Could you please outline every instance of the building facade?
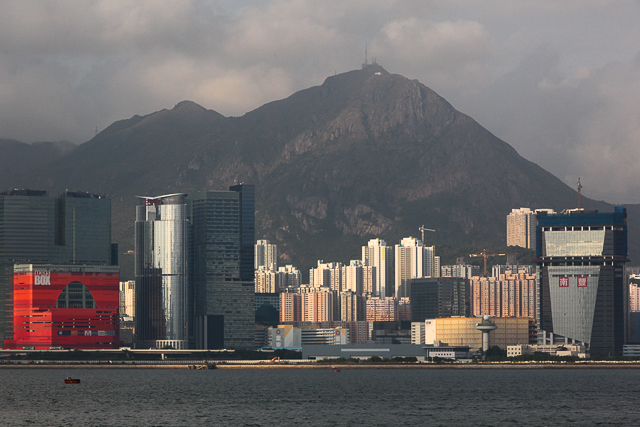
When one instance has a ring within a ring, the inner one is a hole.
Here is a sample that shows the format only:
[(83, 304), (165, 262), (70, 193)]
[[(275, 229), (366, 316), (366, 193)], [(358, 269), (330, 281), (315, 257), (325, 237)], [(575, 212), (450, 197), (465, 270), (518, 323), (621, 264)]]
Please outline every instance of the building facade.
[[(469, 346), (477, 350), (482, 349), (482, 332), (476, 329), (476, 325), (482, 321), (482, 317), (471, 317), (467, 318), (449, 318), (427, 319), (425, 323), (425, 344), (433, 344), (438, 341), (457, 346)], [(490, 319), (498, 328), (489, 333), (490, 347), (495, 345), (506, 351), (507, 346), (521, 344), (535, 344), (537, 337), (535, 319), (513, 317), (503, 318), (491, 317)]]
[(58, 197), (50, 197), (46, 191), (32, 190), (12, 190), (0, 193), (0, 331), (3, 335), (0, 340), (13, 340), (13, 323), (14, 319), (13, 306), (13, 265), (23, 263), (81, 264), (92, 265), (117, 265), (117, 254), (111, 241), (111, 202), (102, 195), (65, 191)]
[(204, 199), (193, 200), (192, 215), (192, 247), (191, 266), (195, 303), (194, 337), (196, 349), (245, 348), (252, 348), (254, 343), (255, 306), (254, 261), (255, 223), (255, 190), (253, 185), (240, 184), (230, 187), (228, 191), (207, 191)]
[(408, 237), (401, 240), (400, 244), (395, 246), (395, 294), (396, 298), (411, 297), (411, 290), (410, 283), (412, 279), (420, 277), (429, 277), (433, 275), (434, 263), (434, 247), (425, 247), (421, 240), (412, 237)]
[(500, 317), (527, 317), (536, 318), (536, 274), (528, 274), (523, 271), (515, 273), (507, 269), (505, 273), (495, 277), (472, 277), (470, 281), (471, 285), (471, 314), (475, 316), (486, 315)]
[(189, 240), (188, 212), (185, 192), (154, 197), (138, 196), (139, 203), (136, 209), (135, 236), (136, 348), (165, 348), (184, 349), (190, 347), (189, 320), (192, 313), (189, 292), (188, 256)]
[(536, 261), (538, 267), (537, 298), (538, 344), (584, 344), (592, 355), (621, 355), (625, 338), (625, 315), (629, 298), (625, 268), (627, 260), (627, 239), (626, 208), (616, 206), (614, 212), (604, 213), (575, 210), (557, 214), (538, 213)]
[(536, 219), (535, 212), (528, 208), (522, 208), (518, 209), (512, 209), (512, 212), (507, 215), (507, 246), (517, 246), (529, 249), (535, 248), (535, 239)]
[(375, 279), (372, 283), (371, 295), (383, 298), (393, 296), (394, 294), (394, 282), (395, 278), (394, 273), (394, 248), (386, 245), (386, 241), (379, 239), (371, 239), (366, 246), (362, 247), (362, 263), (366, 266), (370, 266), (375, 267)]
[(119, 268), (115, 266), (62, 265), (42, 264), (22, 264), (14, 266), (14, 312), (15, 338), (5, 342), (5, 348), (39, 350), (62, 349), (113, 349), (119, 347), (118, 329), (119, 283)]
[(469, 282), (467, 279), (451, 277), (442, 277), (440, 278), (421, 278), (413, 279), (411, 283), (411, 322), (422, 322), (426, 319), (432, 318), (458, 316), (469, 316)]
[(274, 271), (278, 270), (277, 259), (277, 245), (271, 244), (269, 240), (258, 240), (254, 247), (254, 269), (257, 270), (261, 267), (263, 267), (269, 270)]

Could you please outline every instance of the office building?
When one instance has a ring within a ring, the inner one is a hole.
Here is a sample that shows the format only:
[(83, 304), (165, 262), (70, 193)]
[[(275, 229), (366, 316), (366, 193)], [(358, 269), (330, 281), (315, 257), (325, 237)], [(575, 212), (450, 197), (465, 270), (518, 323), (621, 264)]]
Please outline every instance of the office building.
[(119, 267), (113, 266), (64, 265), (40, 264), (20, 264), (14, 266), (14, 312), (15, 338), (5, 342), (5, 348), (39, 350), (62, 349), (111, 349), (119, 347), (118, 331), (119, 279)]
[(277, 245), (271, 244), (269, 240), (258, 240), (254, 247), (254, 269), (257, 270), (261, 267), (263, 267), (269, 270), (274, 271), (278, 270), (277, 259)]
[(536, 318), (536, 274), (527, 274), (523, 271), (515, 273), (507, 269), (505, 273), (495, 277), (482, 277), (476, 276), (471, 278), (471, 314), (475, 316), (489, 315), (499, 317), (527, 317)]
[(592, 355), (621, 355), (625, 338), (625, 318), (629, 298), (625, 268), (627, 260), (627, 239), (626, 208), (616, 206), (614, 212), (603, 213), (580, 210), (573, 210), (557, 214), (538, 213), (536, 261), (538, 267), (537, 298), (538, 344), (584, 344)]
[(17, 264), (38, 263), (102, 265), (114, 265), (117, 261), (114, 256), (117, 252), (111, 242), (111, 202), (103, 196), (80, 192), (65, 191), (58, 197), (49, 197), (46, 191), (32, 190), (12, 190), (0, 193), (0, 334), (0, 341), (13, 340), (13, 323), (14, 319), (13, 306), (13, 266)]
[(412, 237), (408, 237), (401, 240), (400, 244), (395, 246), (395, 294), (396, 298), (411, 297), (410, 281), (415, 278), (422, 277), (429, 277), (433, 276), (434, 264), (434, 247), (425, 247), (421, 240)]
[(394, 272), (394, 248), (386, 245), (386, 241), (379, 239), (371, 239), (366, 246), (362, 246), (362, 263), (366, 266), (370, 266), (375, 267), (375, 279), (372, 283), (371, 295), (382, 298), (394, 296), (394, 283), (395, 279)]
[[(425, 344), (433, 344), (439, 342), (457, 346), (469, 346), (477, 350), (482, 349), (483, 333), (476, 329), (476, 325), (483, 321), (482, 317), (471, 317), (463, 318), (458, 317), (454, 318), (425, 319)], [(533, 318), (511, 317), (505, 318), (491, 317), (490, 321), (498, 327), (491, 332), (489, 346), (498, 346), (505, 351), (509, 345), (526, 344), (534, 344), (536, 340), (536, 326)], [(411, 337), (416, 341), (418, 337)]]
[(440, 278), (417, 278), (412, 280), (411, 285), (411, 322), (421, 322), (426, 319), (433, 318), (457, 316), (469, 316), (469, 283), (467, 279), (452, 277), (442, 277)]
[(135, 238), (136, 348), (168, 348), (181, 349), (190, 348), (189, 323), (191, 313), (188, 266), (188, 213), (185, 192), (154, 197), (138, 196), (139, 203), (136, 207)]
[(195, 302), (195, 315), (194, 328), (196, 348), (201, 349), (240, 348), (253, 348), (254, 342), (255, 307), (254, 261), (255, 223), (255, 190), (253, 185), (242, 184), (229, 187), (229, 191), (207, 191), (205, 198), (193, 201), (192, 216), (193, 229), (192, 258), (192, 266)]

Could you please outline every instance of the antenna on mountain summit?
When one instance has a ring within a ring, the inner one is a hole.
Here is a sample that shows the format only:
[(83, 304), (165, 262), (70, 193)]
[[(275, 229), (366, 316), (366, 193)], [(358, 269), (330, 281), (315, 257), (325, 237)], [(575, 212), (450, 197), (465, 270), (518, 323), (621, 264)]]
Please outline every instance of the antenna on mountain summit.
[(362, 65), (362, 69), (364, 69), (369, 65), (368, 62), (367, 46), (367, 42), (365, 42), (365, 60), (363, 64)]

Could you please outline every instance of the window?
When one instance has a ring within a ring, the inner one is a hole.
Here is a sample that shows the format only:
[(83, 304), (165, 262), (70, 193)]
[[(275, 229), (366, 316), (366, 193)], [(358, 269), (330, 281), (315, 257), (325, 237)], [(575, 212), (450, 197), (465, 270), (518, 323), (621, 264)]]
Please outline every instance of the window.
[(61, 293), (56, 303), (55, 308), (97, 308), (94, 300), (90, 292), (86, 286), (80, 282), (76, 281), (72, 281), (66, 286)]

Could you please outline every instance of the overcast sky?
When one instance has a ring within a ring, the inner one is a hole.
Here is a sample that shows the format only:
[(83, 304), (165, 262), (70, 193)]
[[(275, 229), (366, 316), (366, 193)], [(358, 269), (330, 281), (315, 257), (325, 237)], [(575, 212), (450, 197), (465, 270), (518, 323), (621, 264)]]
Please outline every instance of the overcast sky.
[(595, 0), (488, 0), (484, 1), (376, 0), (267, 0), (257, 1), (121, 0), (18, 1), (0, 2), (0, 138), (12, 138), (26, 142), (64, 140), (82, 143), (116, 120), (172, 107), (181, 100), (191, 100), (225, 115), (241, 115), (269, 101), (283, 98), (298, 90), (321, 84), (327, 76), (359, 68), (364, 59), (364, 45), (387, 71), (421, 81), (520, 152), (573, 187), (580, 175), (585, 196), (612, 202), (640, 203), (640, 181), (638, 177), (640, 148), (640, 2)]

